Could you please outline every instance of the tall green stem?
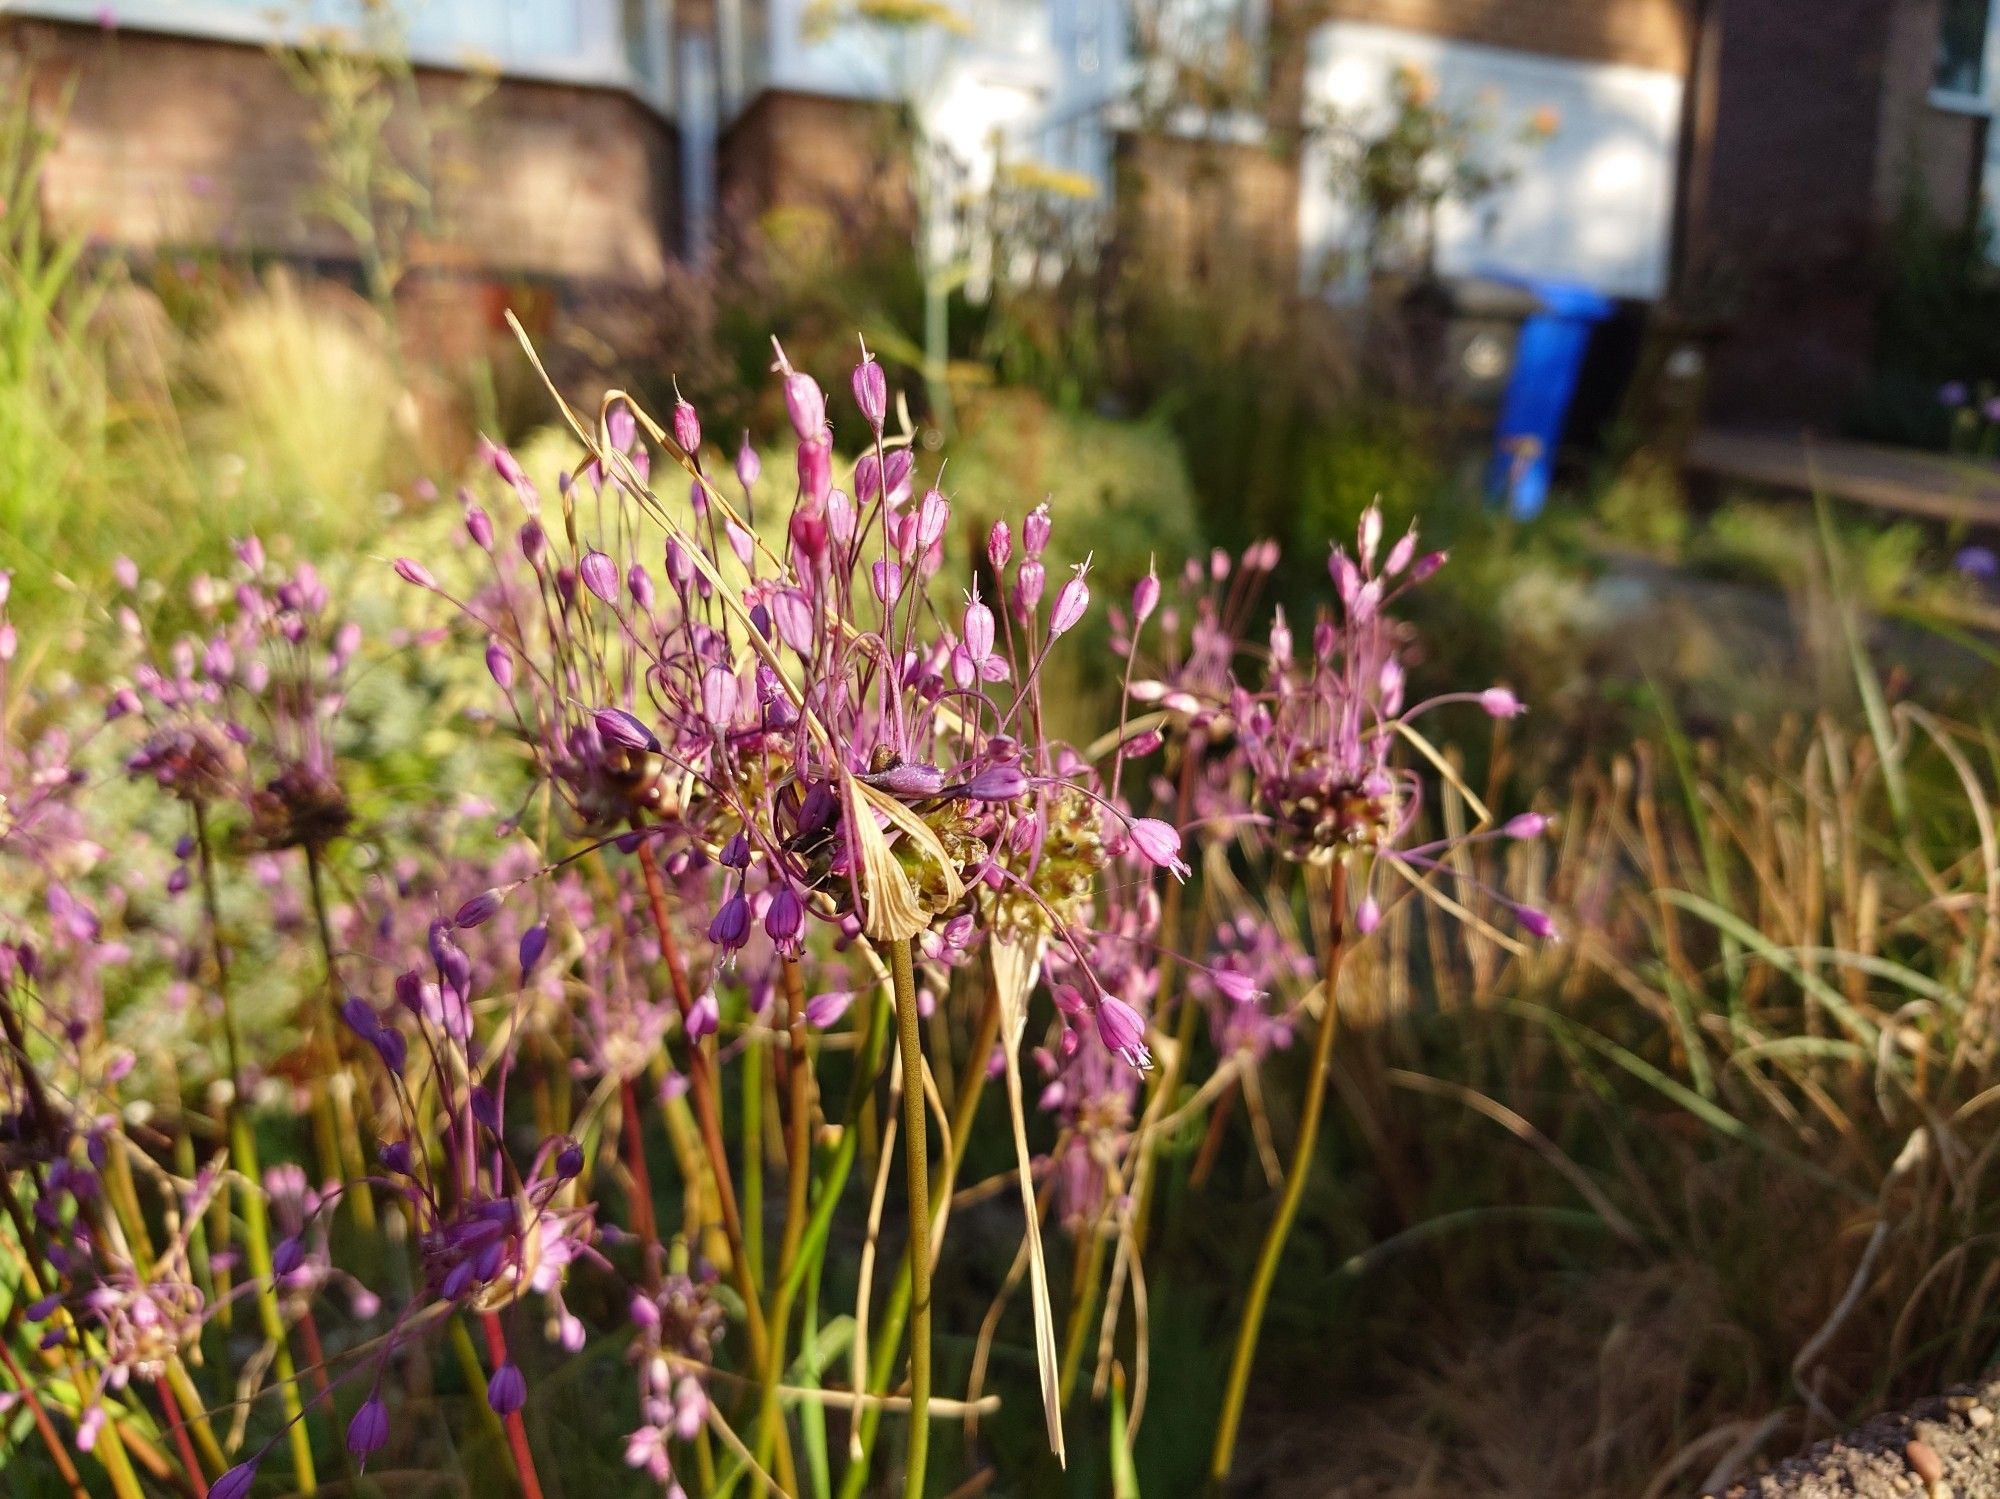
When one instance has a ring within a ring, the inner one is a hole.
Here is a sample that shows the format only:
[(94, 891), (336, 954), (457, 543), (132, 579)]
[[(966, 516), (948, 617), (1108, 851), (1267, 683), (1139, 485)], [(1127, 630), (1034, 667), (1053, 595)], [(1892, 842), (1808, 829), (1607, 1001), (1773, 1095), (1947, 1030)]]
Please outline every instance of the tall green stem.
[(274, 1364), (298, 1489), (307, 1496), (317, 1492), (316, 1472), (297, 1383), (297, 1374), (276, 1292), (266, 1206), (254, 1135), (249, 1125), (239, 1041), (231, 999), (227, 953), (220, 928), (220, 910), (211, 839), (203, 804), (193, 803), (200, 877), (212, 948), (231, 1084), (231, 1098), (227, 1113), (232, 1163), (244, 1180), (243, 1209), (247, 1258), (255, 1286), (255, 1297), (261, 1330), (274, 1349)]
[(1235, 1345), (1211, 1462), (1211, 1474), (1218, 1482), (1227, 1478), (1233, 1465), (1234, 1451), (1265, 1309), (1288, 1236), (1295, 1220), (1312, 1167), (1338, 1021), (1337, 984), (1345, 946), (1346, 867), (1337, 860), (1330, 869), (1327, 935), (1323, 958), (1322, 1011), (1311, 1058), (1297, 1137), (1278, 1209), (1263, 1242)]
[[(954, 1095), (951, 1137), (946, 1155), (932, 1176), (932, 1198), (943, 1197), (952, 1191), (958, 1167), (987, 1079), (987, 1065), (999, 1031), (998, 993), (990, 983), (971, 1046), (962, 1061)], [(875, 1336), (875, 1350), (868, 1373), (868, 1392), (878, 1394), (885, 1390), (891, 1377), (894, 1352), (907, 1320), (911, 1297), (911, 1258), (906, 1248)], [(863, 1460), (853, 1464), (843, 1479), (842, 1499), (854, 1499), (864, 1486), (882, 1409), (872, 1402), (856, 1413)]]
[(909, 1345), (910, 1397), (910, 1431), (905, 1493), (913, 1499), (923, 1499), (928, 1451), (931, 1363), (930, 1203), (926, 1113), (918, 1011), (910, 940), (898, 939), (888, 945), (894, 987), (902, 1065), (909, 1251), (913, 1290)]

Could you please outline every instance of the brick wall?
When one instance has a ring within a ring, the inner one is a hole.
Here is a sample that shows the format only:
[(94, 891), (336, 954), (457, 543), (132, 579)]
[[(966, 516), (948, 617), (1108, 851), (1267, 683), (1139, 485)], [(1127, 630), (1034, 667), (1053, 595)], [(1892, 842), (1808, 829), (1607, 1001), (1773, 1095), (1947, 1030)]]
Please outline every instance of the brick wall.
[(1151, 283), (1184, 292), (1222, 288), (1261, 288), (1275, 309), (1287, 303), (1298, 282), (1298, 175), (1296, 161), (1259, 146), (1149, 134), (1121, 133), (1116, 140), (1117, 238), (1122, 259)]
[[(46, 207), (57, 225), (139, 253), (205, 246), (336, 261), (353, 258), (353, 244), (305, 201), (321, 169), (312, 134), (312, 110), (277, 61), (254, 47), (19, 20), (0, 22), (0, 98), (28, 88), (38, 117), (57, 133), (42, 181)], [(676, 159), (671, 125), (619, 91), (504, 80), (439, 145), (439, 233), (421, 249), (419, 263), (482, 275), (529, 275), (649, 285), (665, 276), (677, 212)], [(417, 76), (420, 98), (442, 104), (462, 96), (464, 77), (426, 71)]]
[(774, 209), (812, 208), (865, 214), (873, 223), (914, 224), (910, 182), (893, 108), (881, 104), (785, 90), (766, 90), (724, 132), (717, 149), (718, 194), (724, 214), (740, 220), (754, 218)]
[(1685, 0), (1320, 0), (1312, 7), (1315, 22), (1335, 19), (1384, 25), (1466, 41), (1588, 61), (1616, 62), (1680, 73), (1686, 68), (1690, 40)]
[(1881, 270), (1879, 255), (1883, 225), (1912, 179), (1914, 154), (1928, 127), (1929, 45), (1936, 37), (1937, 0), (1816, 0), (1811, 4), (1725, 5), (1722, 15), (1715, 123), (1701, 220), (1689, 234), (1690, 258), (1705, 283), (1720, 289), (1730, 325), (1711, 374), (1711, 405), (1719, 418), (1742, 422), (1826, 425), (1838, 420), (1867, 374)]

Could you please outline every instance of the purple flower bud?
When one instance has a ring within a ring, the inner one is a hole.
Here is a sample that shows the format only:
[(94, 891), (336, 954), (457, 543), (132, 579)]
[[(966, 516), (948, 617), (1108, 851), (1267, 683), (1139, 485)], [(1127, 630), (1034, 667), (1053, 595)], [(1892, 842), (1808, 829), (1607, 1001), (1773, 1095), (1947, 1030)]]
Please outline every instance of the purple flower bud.
[(1480, 705), (1490, 715), (1496, 718), (1510, 719), (1525, 712), (1525, 705), (1509, 690), (1499, 687), (1492, 687), (1479, 694)]
[(346, 1445), (349, 1452), (365, 1465), (366, 1460), (386, 1444), (388, 1437), (388, 1418), (385, 1405), (379, 1395), (372, 1395), (357, 1410), (349, 1425), (346, 1436)]
[(742, 894), (738, 893), (725, 900), (711, 922), (707, 933), (709, 941), (725, 951), (739, 950), (747, 942), (751, 921), (751, 914), (748, 903)]
[(438, 586), (434, 577), (423, 565), (409, 558), (398, 558), (393, 565), (395, 573), (406, 583), (432, 591), (437, 591)]
[(830, 440), (823, 439), (801, 442), (797, 449), (797, 471), (800, 491), (806, 499), (822, 506), (831, 489), (832, 473), (831, 463), (832, 449)]
[(1508, 838), (1524, 841), (1538, 839), (1548, 830), (1549, 819), (1541, 813), (1526, 812), (1509, 819), (1501, 829)]
[(1381, 908), (1374, 895), (1365, 895), (1357, 908), (1355, 922), (1357, 932), (1364, 937), (1371, 934), (1379, 927), (1382, 916)]
[(565, 1138), (554, 1159), (554, 1166), (558, 1179), (566, 1181), (579, 1175), (585, 1163), (584, 1151), (579, 1143), (572, 1139)]
[(1550, 941), (1560, 941), (1560, 934), (1557, 925), (1549, 915), (1537, 909), (1525, 906), (1514, 906), (1513, 911), (1514, 918), (1525, 931), (1539, 940)]
[(708, 989), (695, 999), (686, 1018), (685, 1027), (690, 1040), (699, 1040), (714, 1034), (719, 1029), (719, 1002), (713, 989)]
[(990, 531), (987, 546), (988, 560), (997, 575), (1005, 570), (1012, 553), (1012, 542), (1010, 530), (1004, 521), (996, 521)]
[(1043, 595), (1045, 584), (1045, 571), (1041, 562), (1031, 560), (1023, 562), (1018, 570), (1015, 588), (1015, 601), (1017, 613), (1023, 616), (1032, 613), (1038, 606)]
[(949, 523), (950, 506), (944, 495), (933, 487), (925, 492), (918, 513), (916, 539), (919, 549), (928, 549), (942, 538)]
[(351, 995), (341, 1004), (340, 1011), (343, 1021), (362, 1039), (370, 1041), (381, 1028), (381, 1023), (368, 1001), (359, 995)]
[(771, 611), (779, 639), (800, 655), (810, 654), (813, 637), (813, 610), (805, 595), (796, 588), (780, 588), (771, 598)]
[(671, 423), (674, 439), (684, 452), (690, 455), (698, 453), (702, 440), (702, 430), (696, 408), (684, 399), (677, 396), (672, 414)]
[(657, 753), (660, 748), (659, 741), (648, 728), (629, 712), (616, 708), (603, 708), (594, 714), (594, 723), (598, 733), (605, 741), (630, 749)]
[(816, 381), (809, 375), (796, 371), (787, 371), (783, 381), (783, 393), (788, 415), (795, 433), (802, 443), (816, 443), (822, 439), (827, 424), (824, 394)]
[(390, 1025), (380, 1024), (367, 1039), (390, 1072), (401, 1075), (407, 1060), (407, 1042), (403, 1034)]
[(1151, 1067), (1151, 1055), (1145, 1043), (1146, 1025), (1139, 1013), (1123, 1001), (1107, 995), (1099, 1001), (1096, 1011), (1096, 1024), (1099, 1037), (1106, 1049), (1119, 1057), (1135, 1070), (1143, 1072)]
[(1025, 793), (1029, 784), (1028, 777), (1017, 766), (1011, 765), (990, 766), (976, 774), (960, 788), (962, 795), (975, 801), (1002, 802), (1014, 800)]
[(718, 664), (707, 667), (703, 674), (701, 688), (703, 711), (708, 721), (718, 732), (726, 730), (734, 719), (739, 698), (739, 684), (734, 672), (727, 667)]
[(604, 603), (616, 604), (619, 596), (619, 579), (616, 565), (607, 554), (594, 549), (586, 553), (578, 568), (579, 576), (587, 588)]
[(384, 1143), (378, 1149), (378, 1158), (385, 1168), (393, 1173), (406, 1176), (410, 1175), (414, 1164), (412, 1149), (408, 1141), (399, 1139)]
[(1066, 581), (1057, 596), (1050, 620), (1050, 639), (1060, 636), (1074, 627), (1082, 618), (1087, 609), (1090, 595), (1085, 579), (1089, 564), (1087, 561), (1076, 566), (1070, 579)]
[(1364, 511), (1359, 523), (1357, 533), (1357, 554), (1361, 567), (1365, 570), (1372, 569), (1379, 546), (1383, 529), (1382, 513), (1378, 504), (1371, 504)]
[(937, 767), (921, 763), (909, 763), (863, 776), (868, 783), (899, 798), (918, 799), (936, 796), (944, 789), (945, 781), (943, 774)]
[(1240, 971), (1224, 969), (1213, 972), (1210, 977), (1218, 991), (1235, 1003), (1246, 1004), (1255, 1001), (1261, 993), (1252, 977)]
[(530, 927), (521, 937), (518, 948), (519, 966), (523, 983), (541, 959), (548, 944), (548, 929), (545, 921)]
[(510, 1360), (500, 1364), (489, 1379), (487, 1397), (490, 1408), (498, 1415), (509, 1416), (521, 1410), (526, 1401), (526, 1388), (524, 1376), (515, 1364)]
[(1442, 568), (1448, 559), (1448, 553), (1441, 550), (1426, 554), (1418, 559), (1411, 570), (1411, 582), (1421, 583), (1426, 581)]
[(489, 920), (502, 908), (505, 897), (504, 892), (497, 888), (489, 888), (463, 903), (454, 915), (454, 925), (462, 929), (476, 928)]
[(511, 690), (515, 677), (514, 661), (510, 651), (496, 638), (492, 638), (486, 647), (485, 658), (489, 673), (496, 684), (504, 691)]
[(1143, 858), (1156, 867), (1166, 869), (1177, 879), (1184, 880), (1191, 870), (1181, 857), (1181, 838), (1176, 829), (1166, 821), (1150, 818), (1140, 818), (1133, 821), (1129, 828), (1134, 844)]
[(815, 996), (807, 1002), (804, 1015), (807, 1024), (816, 1029), (824, 1029), (838, 1022), (850, 1007), (855, 997), (853, 991), (836, 991)]
[(628, 590), (638, 608), (648, 613), (653, 610), (656, 599), (655, 589), (650, 576), (642, 564), (635, 561), (627, 568), (626, 581)]
[(274, 1274), (280, 1277), (290, 1276), (304, 1263), (304, 1251), (299, 1239), (294, 1236), (287, 1236), (280, 1239), (274, 1248), (271, 1261)]
[(767, 935), (781, 951), (790, 951), (796, 946), (804, 921), (804, 907), (800, 898), (788, 884), (780, 887), (773, 896), (764, 923)]
[(470, 505), (465, 512), (465, 524), (468, 535), (474, 543), (484, 549), (490, 550), (494, 542), (494, 529), (490, 517), (482, 507)]
[(1135, 584), (1132, 597), (1132, 605), (1135, 628), (1148, 620), (1155, 610), (1160, 599), (1161, 589), (1158, 577), (1149, 569), (1149, 573)]
[(1032, 510), (1022, 523), (1022, 540), (1025, 555), (1030, 559), (1040, 559), (1050, 537), (1052, 526), (1048, 504), (1045, 502)]
[(747, 430), (743, 435), (735, 463), (736, 474), (739, 482), (745, 490), (753, 489), (761, 476), (761, 459), (752, 445)]
[(229, 1469), (210, 1485), (208, 1491), (210, 1499), (246, 1499), (256, 1481), (258, 1464), (253, 1460)]
[(871, 355), (866, 355), (864, 349), (864, 359), (855, 369), (852, 376), (852, 388), (855, 401), (872, 430), (879, 435), (883, 430), (886, 421), (887, 403), (886, 379), (882, 370)]

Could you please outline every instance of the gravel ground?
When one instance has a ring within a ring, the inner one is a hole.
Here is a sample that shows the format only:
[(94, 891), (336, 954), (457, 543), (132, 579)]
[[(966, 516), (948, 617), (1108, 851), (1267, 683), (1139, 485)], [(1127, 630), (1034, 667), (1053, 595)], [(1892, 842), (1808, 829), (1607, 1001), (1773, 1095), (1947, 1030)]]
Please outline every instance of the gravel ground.
[(2000, 1499), (2000, 1379), (1921, 1402), (1903, 1411), (1881, 1416), (1839, 1438), (1826, 1442), (1764, 1474), (1734, 1482), (1713, 1493), (1723, 1499), (1939, 1499)]

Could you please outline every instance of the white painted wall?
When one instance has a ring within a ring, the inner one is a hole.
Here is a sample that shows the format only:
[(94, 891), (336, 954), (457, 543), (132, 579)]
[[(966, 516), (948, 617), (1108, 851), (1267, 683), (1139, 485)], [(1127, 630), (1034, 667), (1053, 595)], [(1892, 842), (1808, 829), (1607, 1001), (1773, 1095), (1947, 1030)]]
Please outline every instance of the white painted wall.
[(1002, 154), (1084, 172), (1108, 184), (1108, 139), (1101, 116), (1121, 75), (1125, 29), (1119, 0), (946, 0), (968, 29), (959, 36), (934, 27), (912, 31), (847, 20), (816, 32), (807, 22), (814, 0), (720, 0), (720, 29), (727, 38), (764, 31), (763, 56), (746, 59), (738, 108), (764, 86), (854, 98), (911, 102), (924, 114), (933, 139), (948, 143), (983, 181), (990, 180), (993, 133), (1001, 133)]
[[(1676, 74), (1627, 66), (1579, 62), (1466, 43), (1375, 25), (1334, 21), (1319, 28), (1311, 38), (1307, 85), (1309, 109), (1386, 118), (1391, 80), (1399, 66), (1415, 65), (1437, 82), (1441, 103), (1480, 110), (1503, 138), (1515, 136), (1538, 109), (1552, 108), (1560, 119), (1553, 138), (1510, 153), (1520, 170), (1511, 184), (1469, 212), (1447, 206), (1438, 224), (1438, 269), (1448, 276), (1492, 269), (1577, 282), (1611, 296), (1649, 298), (1661, 293), (1667, 273), (1674, 163), (1683, 83)], [(1357, 244), (1359, 225), (1333, 190), (1326, 146), (1309, 149), (1302, 164), (1300, 231), (1307, 284), (1318, 285), (1327, 269)]]

